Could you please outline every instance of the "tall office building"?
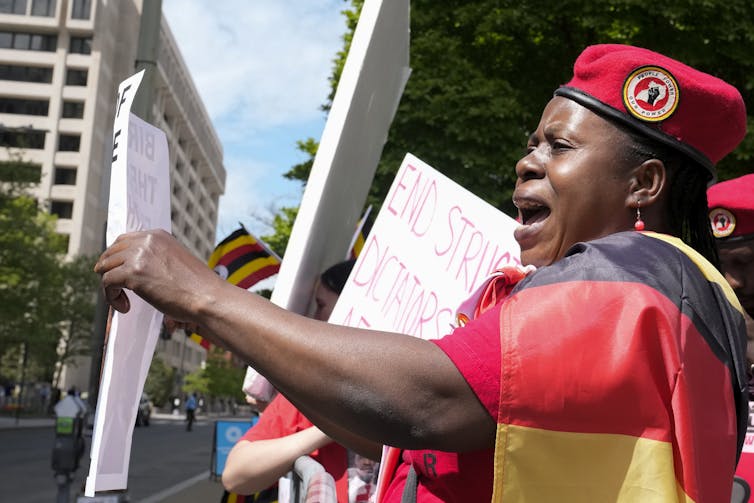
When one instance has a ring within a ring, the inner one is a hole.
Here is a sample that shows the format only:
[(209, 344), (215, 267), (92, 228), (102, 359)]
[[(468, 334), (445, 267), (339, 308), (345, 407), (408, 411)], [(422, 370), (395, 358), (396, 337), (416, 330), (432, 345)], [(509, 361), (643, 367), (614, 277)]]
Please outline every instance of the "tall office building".
[[(57, 231), (68, 237), (68, 255), (97, 254), (103, 246), (112, 141), (112, 128), (118, 84), (134, 72), (143, 0), (0, 0), (0, 147), (0, 161), (15, 154), (42, 167), (42, 178), (34, 193), (58, 218)], [(199, 257), (205, 260), (214, 248), (219, 196), (224, 192), (225, 180), (222, 147), (166, 22), (161, 19), (152, 108), (152, 123), (167, 133), (170, 154), (172, 233)], [(204, 358), (204, 349), (180, 336), (179, 340), (159, 341), (157, 350), (169, 364), (186, 372), (196, 369)], [(77, 365), (64, 368), (60, 386), (86, 388), (89, 380), (89, 361), (83, 358)]]

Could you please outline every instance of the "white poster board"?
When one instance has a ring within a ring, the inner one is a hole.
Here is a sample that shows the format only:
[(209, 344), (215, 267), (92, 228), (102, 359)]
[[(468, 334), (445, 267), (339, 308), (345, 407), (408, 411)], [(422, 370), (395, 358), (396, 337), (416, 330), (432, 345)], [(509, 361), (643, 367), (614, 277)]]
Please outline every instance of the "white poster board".
[[(391, 123), (410, 73), (409, 62), (409, 0), (365, 0), (317, 151), (271, 298), (274, 304), (300, 314), (307, 315), (316, 279), (326, 268), (342, 260), (365, 202)], [(269, 389), (271, 385), (250, 366), (244, 379), (256, 387)]]
[[(138, 405), (162, 323), (162, 314), (129, 290), (130, 310), (126, 315), (114, 311), (107, 338), (92, 439), (90, 469), (85, 488), (85, 496), (92, 497), (100, 491), (124, 490), (127, 485), (132, 436)], [(111, 245), (117, 236), (125, 232), (159, 228), (171, 232), (168, 147), (164, 132), (152, 126), (129, 112), (143, 75), (143, 71), (122, 82), (119, 87), (114, 124), (113, 153), (106, 238), (107, 246)]]
[(442, 337), (450, 332), (455, 323), (455, 313), (460, 304), (475, 291), (492, 271), (503, 266), (520, 265), (520, 249), (513, 236), (517, 222), (410, 154), (407, 153), (329, 321), (337, 324), (403, 333), (427, 339)]
[(365, 0), (317, 151), (271, 298), (274, 304), (306, 316), (310, 304), (315, 283), (321, 272), (343, 259), (364, 205), (391, 123), (410, 73), (409, 64), (409, 0)]

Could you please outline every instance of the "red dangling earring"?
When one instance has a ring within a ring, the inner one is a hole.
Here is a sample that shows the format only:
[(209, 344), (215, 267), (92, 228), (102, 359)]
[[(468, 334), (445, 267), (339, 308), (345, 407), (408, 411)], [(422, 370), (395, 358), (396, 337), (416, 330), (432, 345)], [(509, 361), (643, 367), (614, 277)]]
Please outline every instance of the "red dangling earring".
[(634, 229), (637, 231), (643, 231), (645, 228), (645, 224), (643, 220), (641, 219), (640, 204), (640, 200), (638, 200), (637, 203), (636, 217), (636, 221), (634, 225)]

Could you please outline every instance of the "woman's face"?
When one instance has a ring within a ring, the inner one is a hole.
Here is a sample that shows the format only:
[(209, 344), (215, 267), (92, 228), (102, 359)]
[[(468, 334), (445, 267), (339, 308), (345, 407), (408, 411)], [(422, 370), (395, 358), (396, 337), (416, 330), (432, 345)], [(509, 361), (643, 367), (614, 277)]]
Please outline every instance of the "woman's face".
[(321, 282), (319, 282), (315, 291), (315, 310), (313, 318), (322, 321), (328, 321), (329, 318), (338, 300), (339, 294), (327, 287)]
[(522, 263), (538, 266), (548, 265), (560, 259), (573, 244), (598, 238), (616, 232), (632, 229), (636, 211), (630, 207), (630, 182), (631, 171), (623, 154), (629, 137), (610, 123), (577, 103), (562, 97), (555, 97), (546, 106), (537, 129), (529, 138), (526, 155), (516, 164), (517, 181), (512, 200), (519, 210), (521, 226), (513, 233), (521, 248)]

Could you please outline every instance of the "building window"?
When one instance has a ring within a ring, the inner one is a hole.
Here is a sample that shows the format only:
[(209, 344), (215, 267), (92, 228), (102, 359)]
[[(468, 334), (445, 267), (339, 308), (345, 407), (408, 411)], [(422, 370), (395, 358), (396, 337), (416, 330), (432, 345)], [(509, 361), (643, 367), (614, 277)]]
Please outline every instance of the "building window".
[(52, 68), (45, 67), (23, 66), (0, 64), (0, 80), (5, 80), (29, 82), (48, 83), (52, 83)]
[(0, 113), (28, 115), (45, 116), (48, 114), (49, 103), (48, 100), (25, 99), (7, 98), (0, 98)]
[(84, 102), (74, 101), (63, 101), (62, 118), (83, 118), (84, 112)]
[(0, 31), (0, 48), (9, 49), (28, 50), (54, 52), (57, 48), (57, 36), (53, 35), (31, 34), (33, 33), (20, 32)]
[(68, 68), (66, 74), (66, 85), (79, 86), (87, 86), (88, 72), (86, 69), (74, 69)]
[(82, 54), (86, 55), (91, 54), (92, 37), (70, 37), (70, 45), (69, 52), (78, 54)]
[(0, 13), (7, 14), (17, 14), (24, 15), (26, 12), (27, 0), (0, 0)]
[(91, 11), (91, 0), (73, 0), (71, 12), (71, 19), (79, 19), (86, 20), (90, 19)]
[(68, 167), (55, 167), (54, 178), (54, 185), (76, 185), (77, 169)]
[(80, 143), (80, 135), (76, 134), (60, 134), (58, 144), (58, 151), (77, 152), (79, 151)]
[(51, 203), (50, 213), (58, 216), (58, 218), (64, 219), (68, 219), (72, 218), (73, 208), (73, 201), (61, 201), (53, 200)]
[(52, 17), (55, 15), (56, 5), (56, 0), (32, 0), (32, 4), (31, 15), (34, 16)]
[(45, 131), (41, 130), (28, 129), (26, 130), (5, 130), (0, 127), (0, 147), (24, 148), (33, 149), (44, 149), (45, 139)]

